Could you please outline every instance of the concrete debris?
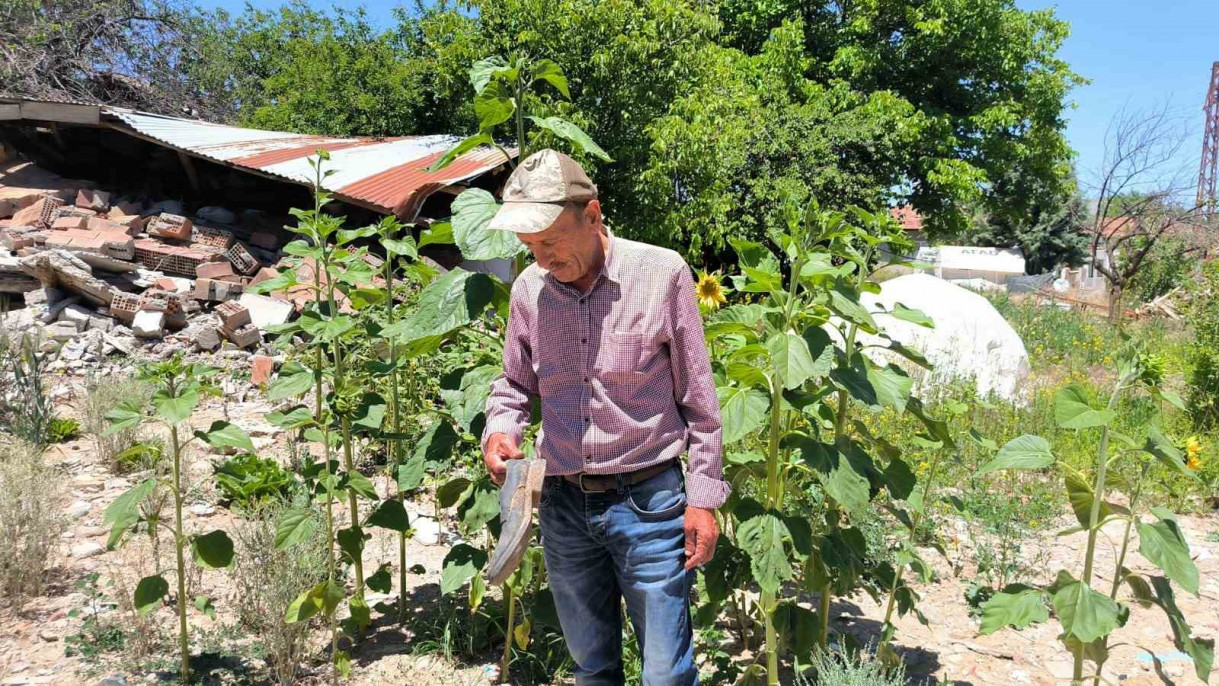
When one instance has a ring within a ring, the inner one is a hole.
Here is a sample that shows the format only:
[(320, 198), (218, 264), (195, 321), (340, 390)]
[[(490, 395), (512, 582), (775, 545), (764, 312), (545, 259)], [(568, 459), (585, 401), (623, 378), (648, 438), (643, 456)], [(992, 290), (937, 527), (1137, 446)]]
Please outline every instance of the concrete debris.
[(44, 287), (49, 286), (80, 294), (96, 305), (108, 305), (113, 297), (113, 290), (110, 285), (93, 276), (91, 267), (67, 251), (61, 250), (47, 250), (21, 258), (20, 265), (23, 271), (37, 279)]
[(162, 338), (164, 334), (165, 312), (159, 311), (142, 309), (135, 313), (132, 324), (132, 329), (135, 336), (139, 338), (158, 339)]
[(218, 349), (221, 344), (220, 334), (217, 328), (212, 326), (205, 326), (197, 330), (191, 340), (199, 351), (212, 352)]
[(190, 350), (244, 360), (263, 343), (263, 333), (271, 326), (287, 322), (314, 297), (310, 289), (269, 297), (245, 292), (250, 285), (278, 277), (283, 239), (273, 227), (281, 221), (259, 210), (210, 206), (187, 208), (178, 200), (142, 199), (113, 190), (101, 190), (89, 181), (63, 179), (40, 171), (36, 189), (0, 185), (0, 246), (12, 253), (0, 255), (0, 293), (22, 294), (25, 307), (0, 315), (9, 329), (39, 331), (46, 350), (58, 350), (57, 360), (65, 370), (115, 354), (130, 355), (142, 351), (157, 357)]
[(238, 302), (248, 310), (253, 325), (260, 330), (266, 331), (270, 326), (286, 323), (293, 313), (294, 309), (293, 304), (258, 294), (243, 293)]

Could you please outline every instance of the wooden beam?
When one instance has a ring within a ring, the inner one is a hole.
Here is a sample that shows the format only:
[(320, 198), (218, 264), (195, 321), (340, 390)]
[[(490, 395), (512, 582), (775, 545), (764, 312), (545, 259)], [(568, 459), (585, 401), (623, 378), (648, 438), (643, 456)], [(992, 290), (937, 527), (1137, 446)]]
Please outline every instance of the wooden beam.
[(0, 120), (17, 120), (21, 118), (21, 108), (19, 103), (0, 103)]
[(95, 125), (100, 124), (100, 107), (96, 105), (85, 105), (28, 101), (22, 101), (20, 105), (20, 116), (24, 119), (69, 123)]
[(176, 152), (187, 176), (192, 189), (197, 193), (199, 192), (199, 183), (196, 171), (194, 167), (193, 162), (189, 156), (180, 150)]

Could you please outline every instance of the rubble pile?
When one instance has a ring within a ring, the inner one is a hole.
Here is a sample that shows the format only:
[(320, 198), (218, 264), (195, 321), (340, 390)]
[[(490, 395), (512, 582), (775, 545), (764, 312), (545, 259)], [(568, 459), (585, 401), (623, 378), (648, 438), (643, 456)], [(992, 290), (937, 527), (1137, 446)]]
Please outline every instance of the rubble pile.
[(250, 285), (275, 277), (281, 255), (280, 237), (261, 213), (251, 211), (238, 214), (220, 206), (202, 207), (187, 215), (181, 203), (172, 200), (153, 202), (130, 196), (117, 197), (87, 181), (69, 181), (37, 170), (38, 188), (4, 184), (13, 174), (0, 168), (0, 293), (22, 296), (25, 307), (13, 309), (4, 316), (3, 326), (10, 331), (43, 330), (46, 345), (61, 346), (71, 360), (151, 346), (153, 354), (188, 349), (200, 351), (249, 350), (260, 346), (267, 327), (289, 321), (307, 300), (299, 293), (269, 297), (244, 292)]

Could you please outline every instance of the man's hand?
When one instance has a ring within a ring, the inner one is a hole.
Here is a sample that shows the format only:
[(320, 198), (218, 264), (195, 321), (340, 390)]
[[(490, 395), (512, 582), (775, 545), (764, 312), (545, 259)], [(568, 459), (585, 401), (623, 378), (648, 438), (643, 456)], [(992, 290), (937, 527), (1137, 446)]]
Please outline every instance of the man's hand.
[(526, 456), (508, 435), (503, 433), (495, 433), (488, 437), (484, 451), (484, 461), (488, 469), (493, 482), (497, 485), (502, 485), (506, 475), (507, 467), (506, 460), (521, 459)]
[(703, 565), (710, 560), (713, 556), (718, 535), (718, 526), (713, 510), (687, 506), (684, 521), (685, 545), (685, 553), (687, 558), (685, 569), (690, 570)]

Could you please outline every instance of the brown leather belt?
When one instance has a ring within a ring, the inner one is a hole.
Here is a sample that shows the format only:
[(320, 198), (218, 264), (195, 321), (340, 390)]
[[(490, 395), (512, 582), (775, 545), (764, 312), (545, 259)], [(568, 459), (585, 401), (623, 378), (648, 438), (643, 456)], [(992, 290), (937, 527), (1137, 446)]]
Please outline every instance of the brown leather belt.
[(563, 479), (569, 483), (579, 488), (585, 493), (593, 493), (616, 492), (623, 488), (638, 484), (659, 475), (674, 466), (675, 460), (669, 461), (633, 472), (617, 474), (593, 474), (583, 473), (563, 475)]

